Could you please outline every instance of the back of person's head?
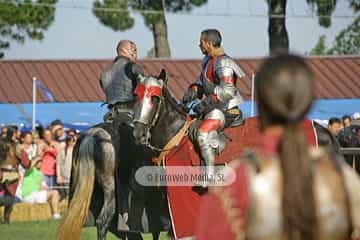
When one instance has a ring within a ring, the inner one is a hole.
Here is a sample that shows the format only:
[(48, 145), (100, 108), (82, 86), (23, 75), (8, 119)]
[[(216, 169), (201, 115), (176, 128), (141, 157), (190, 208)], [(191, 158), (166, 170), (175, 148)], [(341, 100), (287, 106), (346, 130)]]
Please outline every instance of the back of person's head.
[(298, 234), (299, 239), (316, 239), (317, 222), (314, 196), (313, 189), (313, 178), (307, 140), (303, 131), (299, 126), (312, 106), (312, 102), (314, 97), (314, 78), (310, 69), (303, 58), (293, 55), (281, 54), (270, 57), (263, 62), (256, 76), (256, 85), (257, 102), (262, 128), (263, 129), (273, 126), (282, 126), (284, 132), (278, 146), (278, 150), (282, 175), (283, 176), (282, 187), (283, 221), (284, 227), (289, 239), (295, 239), (294, 236)]
[(286, 55), (282, 54), (271, 57), (264, 61), (256, 76), (256, 90), (258, 107), (261, 118), (262, 127), (264, 128), (270, 125), (275, 125), (279, 124), (284, 125), (292, 125), (300, 123), (311, 107), (314, 96), (314, 84), (313, 75), (303, 58), (293, 55)]
[(212, 43), (213, 46), (217, 48), (221, 47), (222, 37), (219, 31), (215, 29), (206, 29), (201, 32), (201, 39), (209, 42)]
[(6, 134), (6, 138), (5, 136), (6, 141), (10, 142), (14, 142), (16, 141), (17, 131), (18, 131), (17, 127), (13, 126), (9, 126), (7, 131)]
[(36, 126), (35, 131), (35, 133), (37, 133), (39, 138), (42, 138), (43, 136), (44, 127), (40, 125), (38, 126)]

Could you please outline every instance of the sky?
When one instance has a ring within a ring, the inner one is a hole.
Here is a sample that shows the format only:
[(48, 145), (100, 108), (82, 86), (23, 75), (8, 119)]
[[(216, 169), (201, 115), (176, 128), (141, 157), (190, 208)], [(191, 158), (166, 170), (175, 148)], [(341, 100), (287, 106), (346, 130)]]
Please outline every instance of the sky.
[[(45, 38), (41, 41), (27, 40), (23, 45), (12, 42), (9, 50), (5, 51), (5, 59), (108, 59), (114, 57), (116, 44), (121, 39), (130, 39), (137, 43), (140, 58), (146, 57), (148, 50), (153, 47), (153, 40), (151, 31), (145, 26), (141, 15), (134, 13), (130, 14), (135, 18), (135, 24), (132, 29), (121, 32), (115, 32), (108, 27), (102, 25), (92, 12), (92, 0), (59, 0), (57, 6), (55, 20), (45, 34)], [(208, 28), (218, 28), (223, 35), (223, 45), (228, 55), (235, 57), (251, 57), (264, 56), (268, 54), (267, 17), (267, 5), (265, 0), (209, 0), (207, 4), (199, 8), (196, 8), (188, 14), (176, 14), (166, 13), (168, 35), (172, 58), (177, 59), (198, 59), (202, 57), (201, 53), (198, 47), (199, 35), (202, 30)], [(338, 0), (336, 9), (333, 14), (331, 28), (320, 27), (316, 18), (304, 0), (288, 0), (287, 11), (288, 17), (286, 23), (289, 35), (291, 50), (301, 54), (309, 52), (315, 45), (321, 35), (325, 34), (328, 44), (332, 43), (336, 35), (354, 20), (354, 13), (349, 8), (347, 0)]]

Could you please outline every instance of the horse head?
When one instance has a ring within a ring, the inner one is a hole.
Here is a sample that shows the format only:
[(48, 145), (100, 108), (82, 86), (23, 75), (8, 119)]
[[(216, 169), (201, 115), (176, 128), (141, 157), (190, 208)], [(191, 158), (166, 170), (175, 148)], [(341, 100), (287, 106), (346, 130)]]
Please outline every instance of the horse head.
[(167, 75), (165, 70), (163, 69), (158, 77), (147, 77), (139, 76), (139, 83), (135, 89), (135, 93), (137, 97), (137, 102), (134, 108), (134, 129), (133, 134), (137, 143), (145, 145), (148, 145), (151, 137), (150, 131), (152, 127), (156, 124), (159, 117), (162, 104), (164, 101), (164, 97), (163, 90), (167, 83)]

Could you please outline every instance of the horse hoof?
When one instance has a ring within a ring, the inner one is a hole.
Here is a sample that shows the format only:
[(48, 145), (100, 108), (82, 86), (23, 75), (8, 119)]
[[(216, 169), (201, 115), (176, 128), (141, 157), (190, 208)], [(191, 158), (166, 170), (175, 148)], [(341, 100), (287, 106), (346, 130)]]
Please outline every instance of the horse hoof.
[(120, 231), (128, 231), (130, 230), (128, 225), (127, 225), (125, 220), (121, 214), (119, 214), (118, 217), (118, 223), (117, 230)]

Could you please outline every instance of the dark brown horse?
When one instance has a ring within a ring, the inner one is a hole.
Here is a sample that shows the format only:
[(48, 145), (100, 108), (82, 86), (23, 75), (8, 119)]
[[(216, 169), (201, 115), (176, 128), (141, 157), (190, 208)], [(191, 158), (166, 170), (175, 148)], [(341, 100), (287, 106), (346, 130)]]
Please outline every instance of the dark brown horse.
[(110, 224), (113, 218), (116, 208), (115, 199), (115, 180), (114, 176), (115, 170), (115, 151), (110, 134), (100, 126), (96, 126), (83, 133), (79, 138), (74, 148), (72, 164), (71, 179), (69, 199), (69, 207), (60, 225), (58, 233), (58, 239), (80, 239), (81, 230), (87, 218), (94, 190), (94, 185), (97, 183), (99, 187), (103, 192), (103, 202), (100, 213), (98, 213), (96, 220), (96, 225), (98, 232), (98, 239), (105, 239), (107, 229), (110, 227), (110, 231), (116, 229), (114, 224)]

